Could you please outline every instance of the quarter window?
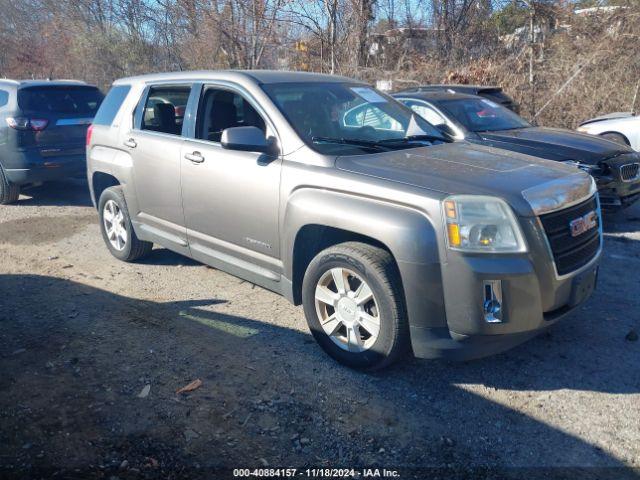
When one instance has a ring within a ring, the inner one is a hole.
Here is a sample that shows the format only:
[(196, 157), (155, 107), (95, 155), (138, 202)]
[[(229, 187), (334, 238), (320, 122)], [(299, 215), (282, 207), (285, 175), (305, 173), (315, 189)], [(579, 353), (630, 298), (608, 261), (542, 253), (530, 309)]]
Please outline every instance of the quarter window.
[(409, 100), (407, 101), (402, 101), (408, 106), (415, 112), (426, 120), (433, 125), (441, 125), (446, 124), (446, 120), (437, 112), (432, 108), (420, 102), (416, 102)]
[(93, 121), (93, 125), (106, 125), (110, 126), (113, 122), (118, 112), (131, 88), (129, 85), (122, 85), (118, 86), (115, 86), (110, 90), (99, 108)]
[(180, 135), (182, 131), (184, 116), (191, 88), (190, 86), (177, 86), (163, 87), (151, 87), (150, 89), (143, 110), (141, 129), (175, 135)]
[(254, 126), (266, 133), (266, 125), (263, 118), (245, 98), (237, 93), (228, 90), (211, 87), (205, 87), (200, 101), (196, 126), (196, 138), (220, 143), (222, 132), (228, 128), (244, 126)]
[(368, 103), (354, 108), (346, 112), (343, 117), (343, 123), (344, 127), (356, 128), (369, 127), (379, 130), (404, 131), (402, 125), (391, 116), (373, 104)]
[(7, 91), (1, 90), (0, 91), (0, 107), (2, 107), (8, 104), (9, 94)]

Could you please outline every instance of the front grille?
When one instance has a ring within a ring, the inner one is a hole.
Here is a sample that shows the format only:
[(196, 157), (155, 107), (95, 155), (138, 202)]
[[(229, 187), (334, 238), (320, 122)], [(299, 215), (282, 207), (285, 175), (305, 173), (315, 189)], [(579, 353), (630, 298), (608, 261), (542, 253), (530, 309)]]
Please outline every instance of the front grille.
[(631, 163), (633, 164), (628, 164), (620, 166), (620, 174), (623, 181), (632, 181), (640, 178), (640, 163)]
[(592, 211), (597, 211), (597, 203), (594, 196), (588, 200), (574, 206), (562, 210), (541, 215), (540, 220), (545, 231), (553, 256), (558, 274), (563, 275), (574, 271), (587, 264), (597, 253), (601, 244), (599, 229), (599, 217), (597, 226), (575, 237), (571, 233), (570, 223)]

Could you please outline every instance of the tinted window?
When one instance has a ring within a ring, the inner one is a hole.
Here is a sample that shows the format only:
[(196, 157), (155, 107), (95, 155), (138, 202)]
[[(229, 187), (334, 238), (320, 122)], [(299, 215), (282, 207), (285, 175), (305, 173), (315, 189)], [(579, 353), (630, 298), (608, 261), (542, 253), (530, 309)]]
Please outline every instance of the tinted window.
[(141, 129), (176, 135), (181, 134), (185, 111), (191, 88), (190, 86), (170, 86), (168, 87), (152, 87), (149, 91), (144, 108)]
[(196, 128), (196, 138), (210, 141), (219, 142), (224, 129), (242, 126), (254, 126), (266, 133), (265, 122), (248, 101), (240, 95), (231, 91), (214, 88), (205, 88), (199, 105)]
[(8, 104), (9, 94), (7, 91), (1, 90), (0, 91), (0, 107), (2, 107)]
[(127, 85), (114, 86), (108, 93), (97, 112), (93, 121), (94, 124), (99, 125), (111, 125), (121, 106), (130, 90), (131, 87)]
[(22, 88), (18, 92), (18, 104), (21, 109), (27, 111), (48, 112), (62, 114), (75, 114), (93, 117), (100, 106), (103, 96), (98, 89), (94, 87), (74, 86), (42, 86)]
[(530, 124), (513, 112), (487, 99), (460, 99), (440, 102), (441, 109), (446, 111), (468, 130), (473, 132), (506, 130), (529, 127)]

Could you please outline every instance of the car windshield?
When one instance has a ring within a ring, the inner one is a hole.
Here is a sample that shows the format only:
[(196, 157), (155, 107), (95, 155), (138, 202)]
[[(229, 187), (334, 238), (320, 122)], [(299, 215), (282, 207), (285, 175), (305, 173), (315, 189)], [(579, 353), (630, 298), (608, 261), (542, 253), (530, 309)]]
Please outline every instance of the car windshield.
[(446, 100), (439, 103), (440, 107), (447, 112), (468, 130), (472, 132), (492, 131), (507, 130), (530, 127), (532, 125), (510, 110), (495, 103), (487, 99), (479, 99), (471, 98), (465, 99)]
[(450, 141), (441, 132), (409, 109), (392, 98), (368, 86), (348, 83), (320, 82), (305, 82), (303, 83), (290, 83), (268, 84), (262, 87), (299, 135), (309, 146), (320, 153), (341, 155), (369, 153), (375, 151), (403, 148), (411, 148)]

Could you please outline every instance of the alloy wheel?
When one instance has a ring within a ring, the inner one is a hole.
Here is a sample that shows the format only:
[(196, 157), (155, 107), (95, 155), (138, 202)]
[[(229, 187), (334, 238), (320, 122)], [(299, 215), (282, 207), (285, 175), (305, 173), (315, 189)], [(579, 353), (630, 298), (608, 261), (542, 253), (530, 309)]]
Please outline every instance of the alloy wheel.
[(325, 272), (318, 281), (315, 292), (315, 306), (319, 321), (324, 331), (335, 344), (347, 351), (357, 353), (368, 350), (376, 343), (380, 330), (380, 320), (378, 304), (370, 287), (358, 274), (346, 268), (336, 267)]
[(107, 237), (110, 243), (116, 250), (121, 251), (125, 248), (128, 240), (128, 233), (126, 228), (124, 214), (116, 202), (112, 200), (108, 200), (105, 204), (103, 210), (103, 221)]

